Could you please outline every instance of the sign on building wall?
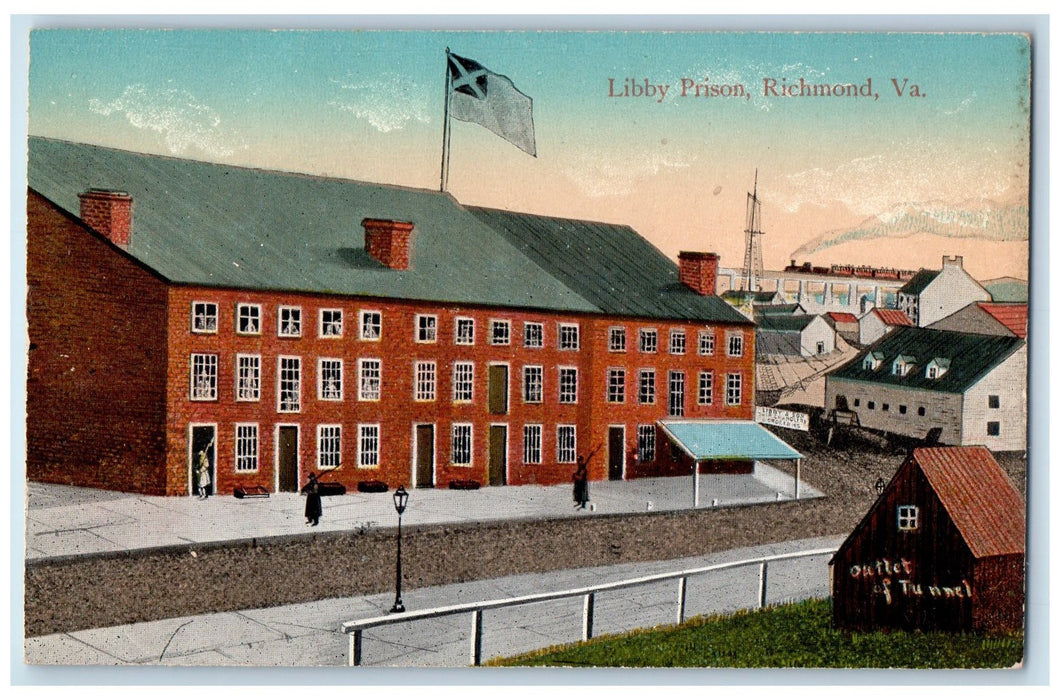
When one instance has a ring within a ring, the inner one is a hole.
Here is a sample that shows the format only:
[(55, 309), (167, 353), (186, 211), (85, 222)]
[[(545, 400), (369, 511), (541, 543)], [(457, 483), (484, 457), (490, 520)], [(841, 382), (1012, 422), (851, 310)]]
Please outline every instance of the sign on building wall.
[(770, 407), (757, 406), (755, 418), (758, 423), (802, 431), (809, 431), (809, 415), (803, 413)]

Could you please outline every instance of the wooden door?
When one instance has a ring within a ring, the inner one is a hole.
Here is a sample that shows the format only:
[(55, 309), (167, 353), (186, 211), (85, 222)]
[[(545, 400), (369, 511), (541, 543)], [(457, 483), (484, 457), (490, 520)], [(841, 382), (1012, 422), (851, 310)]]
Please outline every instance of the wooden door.
[(621, 480), (623, 477), (625, 453), (625, 431), (623, 427), (610, 427), (608, 434), (608, 476), (609, 480)]
[(489, 368), (489, 385), (488, 389), (489, 399), (489, 410), (491, 414), (502, 415), (508, 413), (508, 367), (504, 365), (491, 365)]
[(416, 463), (415, 486), (419, 488), (432, 487), (434, 483), (434, 425), (416, 425), (415, 429)]
[(494, 486), (501, 486), (506, 484), (507, 451), (507, 426), (490, 426), (489, 453), (489, 485)]
[(279, 430), (278, 460), (279, 492), (299, 492), (298, 475), (298, 426), (281, 426)]

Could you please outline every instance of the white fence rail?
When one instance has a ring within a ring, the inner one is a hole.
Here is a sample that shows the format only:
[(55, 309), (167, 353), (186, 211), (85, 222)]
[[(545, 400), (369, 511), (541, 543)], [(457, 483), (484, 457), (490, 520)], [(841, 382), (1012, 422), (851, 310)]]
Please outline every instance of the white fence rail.
[(469, 660), (471, 665), (480, 666), (482, 659), (483, 611), (578, 597), (583, 598), (582, 641), (593, 639), (595, 598), (597, 593), (631, 588), (669, 580), (677, 580), (676, 610), (675, 621), (679, 624), (685, 620), (685, 609), (687, 582), (690, 577), (734, 568), (758, 566), (758, 586), (757, 607), (764, 607), (767, 599), (768, 577), (768, 565), (775, 562), (829, 555), (835, 552), (836, 548), (824, 548), (741, 560), (673, 572), (650, 575), (631, 579), (566, 590), (533, 594), (509, 598), (442, 606), (420, 611), (410, 611), (345, 622), (340, 627), (341, 632), (349, 635), (349, 666), (361, 666), (364, 631), (372, 628), (467, 613), (471, 614), (471, 627)]

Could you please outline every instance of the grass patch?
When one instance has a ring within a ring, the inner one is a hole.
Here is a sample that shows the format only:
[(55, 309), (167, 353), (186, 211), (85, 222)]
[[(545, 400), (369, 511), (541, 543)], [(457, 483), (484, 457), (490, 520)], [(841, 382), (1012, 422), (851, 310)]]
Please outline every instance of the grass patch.
[(890, 632), (854, 633), (832, 628), (829, 600), (812, 600), (726, 616), (696, 617), (678, 626), (662, 627), (595, 639), (587, 642), (550, 648), (510, 658), (491, 660), (488, 665), (511, 666), (685, 667), (772, 668), (1008, 668), (1020, 662), (1023, 655), (1023, 634), (989, 635), (936, 632)]

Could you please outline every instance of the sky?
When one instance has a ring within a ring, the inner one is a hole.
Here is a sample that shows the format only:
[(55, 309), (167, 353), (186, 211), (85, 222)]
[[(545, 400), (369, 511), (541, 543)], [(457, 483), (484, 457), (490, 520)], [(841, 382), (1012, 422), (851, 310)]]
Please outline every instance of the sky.
[[(1027, 277), (1030, 86), (1030, 40), (1019, 34), (755, 33), (248, 31), (212, 30), (53, 30), (34, 30), (30, 44), (29, 130), (32, 134), (187, 158), (326, 175), (438, 190), (444, 113), (446, 47), (508, 78), (532, 99), (538, 157), (532, 157), (476, 124), (453, 121), (448, 191), (462, 203), (631, 225), (672, 258), (681, 250), (718, 251), (724, 266), (742, 266), (747, 192), (757, 184), (761, 205), (765, 267), (776, 270), (791, 260), (938, 269), (943, 255), (965, 255), (965, 267), (977, 278)], [(799, 85), (800, 79), (811, 85), (846, 86), (858, 96), (787, 96), (766, 86)], [(695, 97), (692, 85), (705, 83), (736, 92), (736, 97)], [(627, 84), (655, 86), (649, 96), (621, 97)]]

